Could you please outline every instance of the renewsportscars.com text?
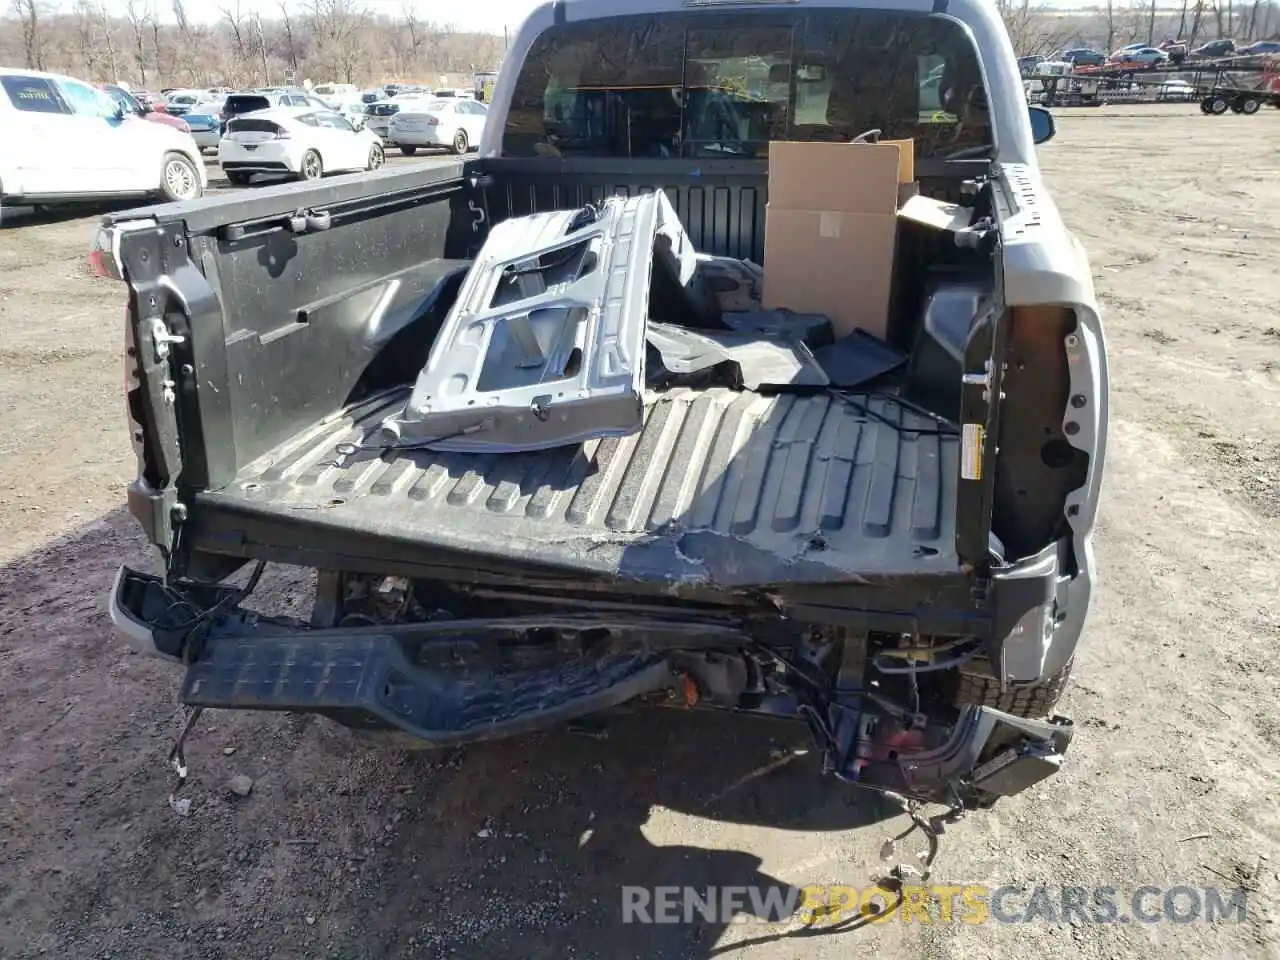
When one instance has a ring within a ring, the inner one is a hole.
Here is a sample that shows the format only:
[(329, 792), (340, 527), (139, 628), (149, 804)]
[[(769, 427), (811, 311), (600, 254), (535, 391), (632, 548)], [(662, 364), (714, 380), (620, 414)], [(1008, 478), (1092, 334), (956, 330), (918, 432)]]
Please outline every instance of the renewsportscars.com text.
[(699, 888), (674, 886), (622, 887), (622, 919), (624, 923), (653, 924), (756, 922), (826, 924), (864, 917), (875, 922), (1001, 924), (1242, 923), (1248, 914), (1247, 892), (1242, 888), (1142, 885), (1127, 889), (1113, 887), (946, 885), (905, 885), (899, 893), (874, 885), (863, 888), (832, 885), (793, 887), (724, 886)]

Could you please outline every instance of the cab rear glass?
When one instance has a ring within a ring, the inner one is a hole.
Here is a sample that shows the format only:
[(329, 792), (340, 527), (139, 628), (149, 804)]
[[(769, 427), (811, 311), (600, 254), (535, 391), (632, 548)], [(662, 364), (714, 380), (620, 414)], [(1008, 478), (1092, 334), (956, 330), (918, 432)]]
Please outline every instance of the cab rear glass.
[(949, 18), (922, 13), (868, 10), (756, 11), (732, 14), (701, 11), (607, 18), (553, 26), (536, 38), (519, 72), (503, 135), (503, 153), (510, 156), (679, 157), (764, 158), (772, 140), (846, 141), (875, 128), (887, 139), (916, 139), (918, 156), (929, 156), (992, 143), (978, 54), (963, 27)]

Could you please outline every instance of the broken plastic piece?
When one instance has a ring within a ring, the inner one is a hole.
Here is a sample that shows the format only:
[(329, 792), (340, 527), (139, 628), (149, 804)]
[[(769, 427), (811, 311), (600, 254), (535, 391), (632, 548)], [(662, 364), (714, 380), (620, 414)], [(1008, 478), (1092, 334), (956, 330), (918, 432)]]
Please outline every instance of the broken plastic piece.
[(797, 313), (780, 308), (739, 311), (727, 311), (721, 316), (724, 325), (735, 331), (758, 334), (766, 337), (798, 340), (815, 350), (833, 342), (831, 320), (822, 314)]
[(844, 388), (857, 387), (900, 367), (906, 362), (907, 356), (862, 329), (856, 329), (847, 336), (814, 352), (817, 360), (834, 385)]
[(659, 350), (664, 367), (674, 374), (688, 374), (728, 362), (738, 366), (743, 386), (750, 390), (772, 387), (821, 388), (829, 385), (829, 380), (806, 345), (798, 341), (767, 339), (759, 335), (729, 331), (694, 331), (667, 324), (650, 322), (647, 333), (648, 341)]
[(685, 305), (692, 314), (712, 298), (694, 283), (696, 257), (666, 194), (656, 193), (627, 198), (611, 197), (597, 207), (537, 214), (503, 221), (493, 228), (444, 323), (401, 417), (384, 420), (383, 429), (393, 440), (441, 437), (431, 448), (442, 451), (507, 452), (565, 446), (596, 438), (626, 436), (642, 426), (645, 343), (651, 284), (660, 275), (670, 288), (689, 291)]

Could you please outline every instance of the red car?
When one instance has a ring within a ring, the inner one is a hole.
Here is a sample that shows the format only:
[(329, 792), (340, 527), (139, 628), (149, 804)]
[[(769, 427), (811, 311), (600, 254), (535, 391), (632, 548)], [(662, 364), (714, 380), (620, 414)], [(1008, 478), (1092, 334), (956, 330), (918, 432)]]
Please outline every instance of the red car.
[(99, 87), (106, 92), (122, 107), (126, 114), (133, 114), (149, 121), (159, 123), (179, 129), (185, 132), (189, 132), (189, 128), (186, 122), (179, 117), (173, 116), (161, 111), (157, 111), (143, 105), (128, 91), (116, 84), (103, 84)]

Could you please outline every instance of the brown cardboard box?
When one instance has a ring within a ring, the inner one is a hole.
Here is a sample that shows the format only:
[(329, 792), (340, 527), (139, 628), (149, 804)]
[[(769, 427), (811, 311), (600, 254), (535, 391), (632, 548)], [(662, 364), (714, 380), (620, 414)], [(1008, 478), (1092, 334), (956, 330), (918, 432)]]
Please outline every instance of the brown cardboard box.
[(775, 142), (769, 146), (769, 193), (765, 229), (764, 306), (830, 316), (836, 337), (845, 336), (858, 327), (882, 339), (886, 334), (893, 270), (900, 189), (904, 200), (911, 191), (900, 188), (914, 180), (914, 154), (910, 140), (872, 144)]

